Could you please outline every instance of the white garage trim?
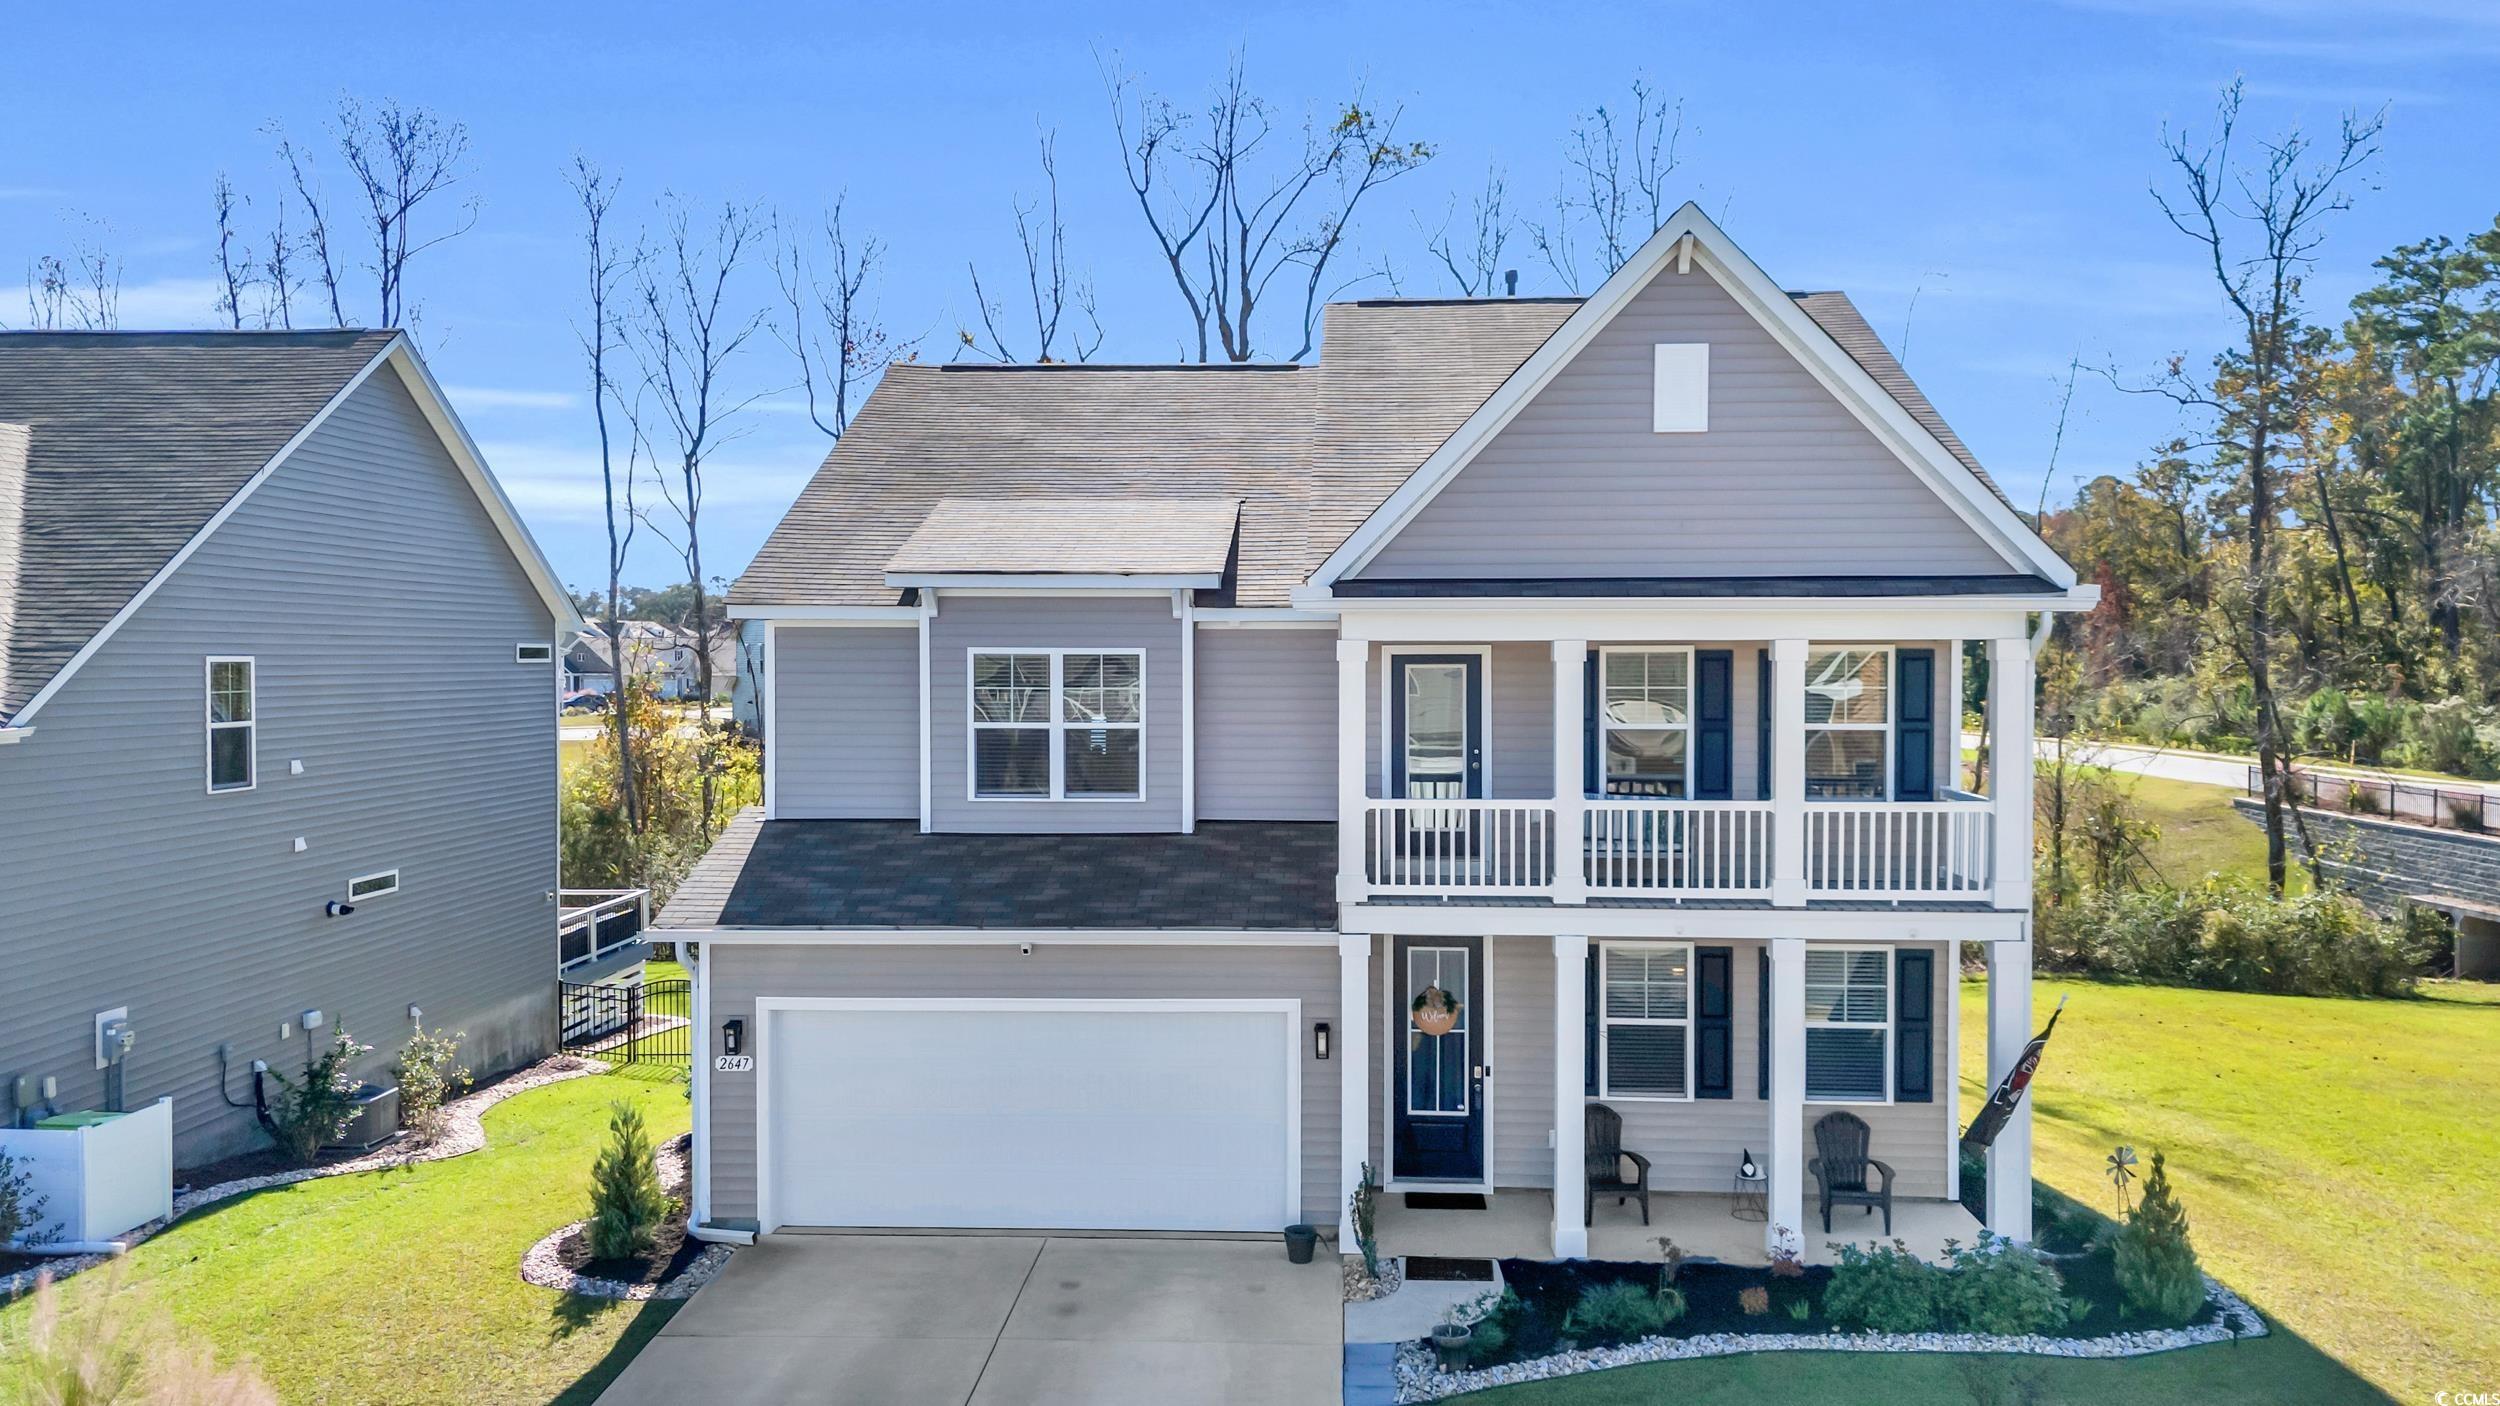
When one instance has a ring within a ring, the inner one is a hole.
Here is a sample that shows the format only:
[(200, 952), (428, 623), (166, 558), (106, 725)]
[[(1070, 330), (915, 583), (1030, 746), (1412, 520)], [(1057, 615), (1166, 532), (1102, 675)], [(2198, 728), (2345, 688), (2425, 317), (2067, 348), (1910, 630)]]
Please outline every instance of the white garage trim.
[(1302, 1121), (1301, 1000), (1289, 998), (1265, 999), (923, 998), (757, 997), (753, 1048), (756, 1058), (756, 1202), (760, 1229), (767, 1234), (780, 1228), (773, 1177), (773, 1035), (776, 1016), (784, 1012), (866, 1011), (1117, 1013), (1266, 1013), (1282, 1017), (1284, 1171), (1280, 1226), (1302, 1222), (1301, 1125)]

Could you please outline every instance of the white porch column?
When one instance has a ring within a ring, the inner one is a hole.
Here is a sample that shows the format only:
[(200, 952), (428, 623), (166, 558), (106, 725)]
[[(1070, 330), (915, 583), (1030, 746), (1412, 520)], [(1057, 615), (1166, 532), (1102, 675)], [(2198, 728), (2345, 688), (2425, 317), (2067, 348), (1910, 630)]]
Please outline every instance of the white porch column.
[(1765, 1234), (1766, 1250), (1801, 1250), (1807, 1230), (1803, 1193), (1805, 1162), (1803, 1115), (1805, 1088), (1805, 941), (1796, 937), (1775, 937), (1769, 944), (1771, 966), (1770, 1085)]
[(1586, 936), (1555, 935), (1552, 939), (1555, 967), (1555, 1028), (1553, 1253), (1556, 1258), (1586, 1258), (1589, 1252), (1586, 1216), (1585, 1131), (1586, 966), (1590, 948)]
[[(2033, 953), (2027, 927), (2024, 941), (1987, 943), (1987, 1018), (1988, 1086), (1991, 1092), (2015, 1065), (2033, 1033), (2031, 987)], [(2011, 1240), (2024, 1243), (2031, 1239), (2032, 1100), (2027, 1093), (1996, 1137), (1988, 1153), (1986, 1221), (1990, 1229)]]
[(1781, 638), (1772, 642), (1772, 745), (1773, 857), (1771, 901), (1775, 907), (1802, 907), (1807, 900), (1804, 728), (1807, 641)]
[(1374, 1051), (1369, 1036), (1369, 982), (1372, 935), (1347, 933), (1339, 936), (1340, 978), (1339, 1021), (1332, 1052), (1340, 1083), (1340, 1171), (1338, 1245), (1340, 1255), (1358, 1252), (1351, 1214), (1352, 1198), (1361, 1178), (1363, 1165), (1370, 1159), (1369, 1062)]
[(2029, 640), (2017, 637), (1990, 641), (1989, 710), (1992, 752), (1990, 785), (1995, 839), (1993, 873), (1994, 906), (2001, 910), (2029, 910), (2032, 898), (2034, 738), (2034, 672)]
[(1367, 895), (1366, 854), (1367, 743), (1366, 736), (1369, 643), (1365, 641), (1340, 639), (1337, 643), (1338, 677), (1339, 818), (1337, 895), (1340, 903), (1360, 903)]
[(1584, 734), (1586, 728), (1585, 697), (1587, 642), (1583, 640), (1552, 641), (1554, 711), (1553, 716), (1554, 877), (1553, 896), (1557, 903), (1580, 904), (1586, 902)]

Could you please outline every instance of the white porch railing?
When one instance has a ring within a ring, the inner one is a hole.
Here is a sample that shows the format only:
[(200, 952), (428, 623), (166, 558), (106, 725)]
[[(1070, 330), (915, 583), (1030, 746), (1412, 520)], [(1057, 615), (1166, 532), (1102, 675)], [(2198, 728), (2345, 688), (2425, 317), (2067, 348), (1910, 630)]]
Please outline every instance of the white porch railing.
[(1467, 799), (1411, 799), (1367, 801), (1365, 847), (1367, 885), (1374, 893), (1395, 895), (1536, 896), (1551, 892), (1554, 870), (1554, 812), (1551, 802)]
[(1987, 899), (1992, 893), (1993, 805), (1985, 800), (1948, 800), (1935, 802), (1810, 802), (1806, 807), (1806, 884), (1811, 897)]
[(1758, 897), (1767, 894), (1772, 884), (1773, 806), (1767, 802), (1590, 800), (1586, 807), (1586, 880), (1590, 895), (1671, 898)]
[(592, 962), (615, 949), (638, 940), (649, 924), (649, 897), (647, 889), (589, 890), (565, 889), (559, 892), (559, 971), (567, 970)]

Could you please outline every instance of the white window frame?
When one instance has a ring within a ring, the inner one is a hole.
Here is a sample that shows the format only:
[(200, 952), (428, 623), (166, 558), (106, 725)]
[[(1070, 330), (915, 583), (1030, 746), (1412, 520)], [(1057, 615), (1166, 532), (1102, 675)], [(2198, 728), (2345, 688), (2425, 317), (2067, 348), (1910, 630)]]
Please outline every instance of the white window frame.
[[(1817, 954), (1875, 953), (1880, 955), (1884, 997), (1884, 1016), (1879, 1027), (1865, 1022), (1817, 1019), (1808, 1008), (1803, 1024), (1807, 1034), (1799, 1051), (1808, 1087), (1806, 1103), (1827, 1106), (1891, 1106), (1896, 1100), (1898, 1002), (1896, 987), (1897, 966), (1894, 947), (1868, 944), (1831, 944), (1816, 942), (1808, 947), (1808, 959)], [(1843, 1098), (1817, 1097), (1812, 1093), (1811, 1032), (1817, 1028), (1864, 1031), (1880, 1028), (1883, 1034), (1882, 1096), (1878, 1098)]]
[[(985, 803), (1091, 803), (1134, 804), (1144, 802), (1148, 793), (1145, 726), (1148, 698), (1144, 649), (1135, 646), (1061, 647), (974, 646), (966, 651), (966, 791), (969, 800)], [(1127, 656), (1137, 660), (1139, 715), (1134, 723), (1097, 722), (1073, 723), (1066, 720), (1064, 662), (1071, 655)], [(976, 699), (977, 661), (981, 655), (1048, 656), (1050, 665), (1046, 719), (1042, 722), (982, 722), (977, 717)], [(1138, 785), (1134, 795), (1070, 795), (1066, 793), (1065, 734), (1071, 731), (1126, 730), (1138, 733)], [(1046, 730), (1048, 734), (1050, 790), (1048, 795), (984, 795), (978, 791), (978, 735), (985, 730)]]
[[(515, 662), (519, 664), (535, 664), (552, 662), (555, 657), (554, 646), (549, 642), (517, 642), (514, 647)], [(528, 651), (537, 651), (533, 655)]]
[[(400, 870), (394, 869), (352, 877), (346, 884), (346, 901), (351, 904), (400, 892)], [(363, 892), (359, 892), (359, 886), (377, 880), (388, 880), (387, 886)]]
[[(1803, 723), (1802, 731), (1806, 738), (1820, 732), (1856, 732), (1879, 733), (1883, 739), (1881, 756), (1884, 785), (1882, 796), (1813, 796), (1809, 777), (1808, 803), (1839, 803), (1895, 800), (1898, 785), (1896, 743), (1894, 737), (1898, 708), (1897, 692), (1899, 688), (1897, 646), (1889, 644), (1834, 644), (1810, 643), (1806, 653), (1807, 692), (1811, 695), (1814, 657), (1820, 653), (1880, 654), (1885, 660), (1885, 685), (1886, 705), (1881, 723)], [(1958, 741), (1953, 754), (1959, 756)]]
[[(1598, 944), (1600, 967), (1597, 993), (1599, 1098), (1614, 1101), (1659, 1102), (1690, 1102), (1694, 1100), (1695, 1016), (1698, 993), (1695, 948), (1691, 943), (1630, 942)], [(1684, 1031), (1684, 1089), (1680, 1095), (1615, 1090), (1611, 1084), (1608, 1030), (1615, 1024), (1649, 1026), (1682, 1026)], [(1686, 968), (1686, 1015), (1681, 1021), (1655, 1017), (1613, 1017), (1606, 1008), (1612, 961), (1617, 952), (1650, 955), (1682, 953)]]
[[(206, 656), (203, 667), (203, 777), (205, 793), (213, 795), (236, 794), (255, 790), (258, 782), (257, 751), (257, 665), (255, 656)], [(246, 706), (249, 716), (241, 721), (218, 722), (214, 718), (215, 670), (221, 663), (246, 665), (248, 686)], [(246, 779), (242, 784), (217, 785), (214, 771), (215, 738), (218, 732), (240, 730), (248, 735), (245, 749)]]
[[(1697, 701), (1696, 648), (1690, 645), (1623, 645), (1599, 647), (1596, 710), (1600, 729), (1597, 784), (1600, 795), (1611, 797), (1607, 742), (1612, 732), (1683, 732), (1686, 741), (1681, 795), (1672, 799), (1693, 800), (1694, 722)], [(1610, 717), (1606, 683), (1609, 661), (1613, 655), (1681, 654), (1686, 664), (1686, 687), (1685, 720), (1681, 725), (1655, 724), (1617, 725)], [(1663, 799), (1625, 795), (1619, 799)]]

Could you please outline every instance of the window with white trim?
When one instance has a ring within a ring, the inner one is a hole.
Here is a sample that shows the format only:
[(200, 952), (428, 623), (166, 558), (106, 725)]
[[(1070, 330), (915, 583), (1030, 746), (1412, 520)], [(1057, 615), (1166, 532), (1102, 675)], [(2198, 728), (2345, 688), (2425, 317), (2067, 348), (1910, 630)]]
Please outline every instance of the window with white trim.
[(1692, 947), (1685, 944), (1604, 944), (1600, 946), (1599, 1087), (1605, 1097), (1685, 1100), (1691, 1097), (1692, 1013), (1694, 968)]
[(1135, 651), (975, 651), (970, 655), (971, 794), (977, 799), (1135, 800), (1142, 797), (1142, 653)]
[(347, 900), (352, 903), (396, 893), (399, 888), (399, 871), (395, 869), (379, 873), (351, 878), (347, 885)]
[(205, 664), (205, 755), (207, 791), (213, 792), (250, 790), (256, 780), (256, 698), (255, 661), (249, 657), (210, 657)]
[(1680, 798), (1690, 794), (1692, 649), (1601, 649), (1600, 680), (1603, 691), (1599, 719), (1603, 732), (1604, 792), (1609, 795)]
[(1893, 1061), (1892, 953), (1887, 949), (1815, 946), (1807, 950), (1805, 970), (1806, 1099), (1819, 1102), (1889, 1102)]
[(1806, 663), (1805, 732), (1806, 792), (1809, 798), (1882, 800), (1890, 798), (1893, 717), (1891, 704), (1892, 652), (1888, 645), (1809, 650)]

